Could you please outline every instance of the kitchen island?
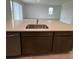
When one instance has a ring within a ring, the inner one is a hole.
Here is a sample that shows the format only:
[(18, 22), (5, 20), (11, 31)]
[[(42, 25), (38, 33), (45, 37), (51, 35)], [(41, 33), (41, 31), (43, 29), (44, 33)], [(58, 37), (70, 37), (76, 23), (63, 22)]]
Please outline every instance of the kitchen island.
[(49, 20), (51, 21), (47, 20), (49, 21), (40, 20), (39, 23), (40, 24), (44, 24), (48, 26), (48, 29), (26, 29), (26, 26), (29, 24), (36, 24), (34, 21), (30, 23), (31, 22), (23, 21), (18, 21), (13, 24), (14, 25), (10, 27), (8, 26), (7, 25), (6, 30), (7, 34), (6, 32), (7, 37), (6, 42), (7, 46), (6, 44), (7, 51), (6, 49), (7, 53), (7, 56), (22, 56), (31, 55), (42, 54), (46, 54), (50, 53), (48, 54), (53, 53), (51, 54), (58, 53), (67, 53), (73, 49), (73, 26), (69, 24), (66, 24), (56, 20), (57, 21), (53, 21)]

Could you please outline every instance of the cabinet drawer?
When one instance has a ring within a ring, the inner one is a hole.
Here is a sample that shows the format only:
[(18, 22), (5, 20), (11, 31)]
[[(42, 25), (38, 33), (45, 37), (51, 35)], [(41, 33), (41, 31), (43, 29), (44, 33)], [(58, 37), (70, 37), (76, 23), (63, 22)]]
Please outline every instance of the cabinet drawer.
[(21, 35), (24, 36), (52, 36), (53, 34), (54, 33), (46, 32), (22, 32)]
[(65, 40), (63, 39), (67, 40), (71, 40), (69, 39), (73, 40), (73, 37), (55, 37), (54, 40), (62, 40), (60, 39)]
[(64, 36), (66, 37), (67, 36), (68, 37), (73, 36), (73, 32), (71, 31), (58, 31), (60, 32), (55, 32), (55, 35), (56, 37), (61, 36), (59, 37)]
[(6, 35), (7, 37), (11, 37), (20, 36), (20, 33), (14, 32), (7, 32)]

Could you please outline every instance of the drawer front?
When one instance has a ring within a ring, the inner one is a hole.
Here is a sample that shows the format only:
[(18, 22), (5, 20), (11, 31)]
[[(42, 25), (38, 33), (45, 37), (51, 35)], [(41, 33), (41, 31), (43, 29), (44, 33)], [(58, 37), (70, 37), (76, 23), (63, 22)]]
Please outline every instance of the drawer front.
[(6, 35), (7, 37), (11, 37), (20, 36), (20, 33), (14, 32), (7, 32)]
[(58, 32), (55, 32), (55, 37), (73, 37), (73, 32), (71, 31), (62, 31)]
[(53, 34), (54, 33), (46, 32), (22, 32), (21, 35), (24, 36), (52, 36)]

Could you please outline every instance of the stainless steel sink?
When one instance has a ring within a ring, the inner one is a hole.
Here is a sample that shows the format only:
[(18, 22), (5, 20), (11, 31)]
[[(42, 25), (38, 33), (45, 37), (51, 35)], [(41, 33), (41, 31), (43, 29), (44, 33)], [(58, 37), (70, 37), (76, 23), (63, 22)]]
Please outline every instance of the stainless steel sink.
[(26, 27), (26, 29), (48, 29), (48, 26), (43, 24), (28, 24)]

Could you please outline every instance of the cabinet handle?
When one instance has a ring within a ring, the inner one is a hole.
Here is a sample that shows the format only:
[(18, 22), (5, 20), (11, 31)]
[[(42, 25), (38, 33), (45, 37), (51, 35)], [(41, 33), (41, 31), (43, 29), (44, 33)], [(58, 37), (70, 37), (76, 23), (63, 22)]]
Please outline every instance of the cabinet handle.
[(14, 37), (16, 35), (7, 35), (10, 37)]

